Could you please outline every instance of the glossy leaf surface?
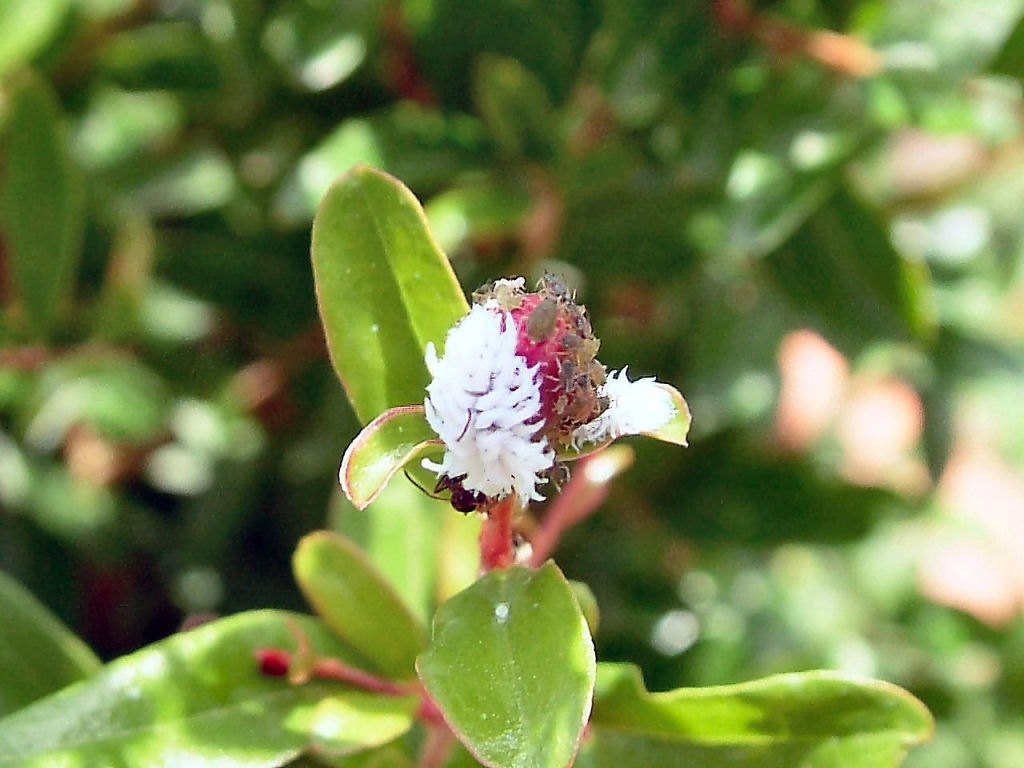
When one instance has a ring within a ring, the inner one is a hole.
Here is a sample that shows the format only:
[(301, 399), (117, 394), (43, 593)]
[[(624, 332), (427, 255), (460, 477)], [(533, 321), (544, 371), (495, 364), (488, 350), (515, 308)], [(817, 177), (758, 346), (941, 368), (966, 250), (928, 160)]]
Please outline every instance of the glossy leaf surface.
[(19, 79), (11, 95), (2, 139), (4, 150), (4, 171), (0, 179), (0, 225), (16, 295), (20, 302), (30, 333), (43, 336), (51, 324), (62, 300), (69, 291), (79, 253), (82, 225), (82, 186), (80, 174), (71, 160), (60, 125), (61, 115), (56, 96), (48, 84), (31, 74)]
[(7, 714), (95, 672), (100, 666), (100, 661), (87, 646), (17, 582), (0, 571), (0, 616), (4, 617), (0, 625), (0, 716)]
[(422, 352), (428, 341), (440, 346), (449, 328), (469, 310), (448, 261), (431, 237), (420, 204), (406, 187), (389, 175), (363, 166), (355, 166), (328, 191), (313, 222), (312, 255), (318, 302), (332, 360), (360, 420), (366, 423), (390, 407), (421, 403), (428, 378)]
[(437, 603), (434, 596), (439, 555), (439, 537), (448, 504), (431, 498), (403, 478), (388, 485), (377, 500), (365, 510), (357, 510), (340, 491), (333, 496), (329, 514), (330, 528), (358, 545), (397, 593), (413, 615), (426, 627)]
[(389, 409), (369, 423), (349, 445), (343, 457), (339, 477), (343, 489), (357, 509), (363, 509), (371, 503), (389, 482), (393, 475), (409, 462), (432, 446), (440, 444), (436, 434), (426, 421), (423, 405), (412, 405)]
[(316, 652), (333, 655), (348, 653), (320, 623), (310, 618), (279, 611), (260, 611), (235, 615), (171, 637), (111, 663), (90, 678), (39, 701), (0, 722), (0, 766), (26, 768), (59, 765), (202, 765), (214, 761), (219, 766), (276, 766), (284, 763), (315, 743), (319, 749), (339, 751), (374, 746), (401, 734), (411, 723), (414, 700), (373, 696), (331, 683), (315, 682), (300, 686), (261, 673), (253, 651), (263, 646), (294, 648), (293, 626), (306, 635)]
[(929, 739), (933, 720), (919, 700), (891, 684), (824, 671), (780, 675), (738, 685), (679, 690), (653, 694), (645, 692), (638, 668), (627, 664), (603, 664), (599, 667), (592, 722), (592, 735), (578, 764), (589, 767), (622, 765), (711, 767), (724, 765), (757, 768), (841, 767), (846, 768), (892, 768), (900, 764), (908, 748)]
[(569, 586), (558, 568), (550, 563), (535, 571), (517, 567), (491, 572), (443, 605), (436, 615), (431, 643), (416, 664), (428, 691), (461, 741), (484, 765), (514, 768), (561, 768), (569, 764), (575, 754), (590, 707), (595, 665), (593, 644), (584, 619)]
[(383, 673), (400, 679), (413, 677), (416, 656), (425, 645), (425, 630), (415, 619), (382, 575), (376, 570), (363, 551), (347, 539), (329, 532), (322, 531), (308, 535), (300, 542), (293, 559), (296, 578), (304, 593), (328, 626)]

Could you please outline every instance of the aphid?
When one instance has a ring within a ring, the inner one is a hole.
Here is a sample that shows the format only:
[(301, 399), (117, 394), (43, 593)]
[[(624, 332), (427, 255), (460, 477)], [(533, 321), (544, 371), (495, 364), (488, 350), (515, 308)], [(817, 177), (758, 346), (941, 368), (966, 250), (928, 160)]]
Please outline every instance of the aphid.
[(558, 299), (572, 299), (568, 287), (563, 280), (556, 275), (550, 272), (546, 272), (538, 284), (539, 288)]
[(463, 487), (462, 482), (466, 476), (465, 474), (453, 477), (446, 475), (440, 475), (432, 493), (425, 488), (412, 478), (407, 471), (403, 471), (409, 481), (431, 498), (438, 500), (447, 500), (439, 494), (446, 490), (450, 491), (449, 501), (454, 509), (465, 514), (476, 511), (487, 504), (488, 499), (481, 491), (474, 492)]
[(560, 362), (559, 367), (559, 374), (558, 383), (560, 388), (564, 391), (570, 390), (576, 382), (577, 372), (577, 366), (571, 359), (565, 359)]
[(563, 462), (556, 460), (550, 469), (545, 472), (555, 491), (559, 491), (567, 483), (570, 478), (570, 471), (568, 466)]
[(548, 337), (555, 329), (558, 305), (554, 298), (546, 297), (533, 310), (527, 319), (526, 328), (530, 339), (535, 342), (539, 342)]
[(563, 348), (570, 351), (578, 349), (582, 346), (583, 340), (576, 334), (567, 332), (562, 338), (561, 343)]

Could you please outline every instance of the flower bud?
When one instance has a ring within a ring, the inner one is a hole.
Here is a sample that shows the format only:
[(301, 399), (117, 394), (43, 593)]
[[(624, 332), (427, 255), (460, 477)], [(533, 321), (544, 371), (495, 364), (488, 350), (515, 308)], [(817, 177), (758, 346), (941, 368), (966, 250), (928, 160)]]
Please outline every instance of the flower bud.
[(523, 278), (503, 279), (486, 285), (474, 293), (474, 307), (447, 335), (443, 357), (439, 357), (432, 343), (426, 346), (426, 363), (432, 378), (424, 404), (426, 418), (446, 447), (441, 463), (424, 459), (423, 465), (440, 476), (435, 491), (450, 490), (463, 511), (515, 493), (523, 501), (543, 499), (536, 489), (556, 467), (556, 452), (579, 443), (602, 442), (627, 434), (657, 429), (676, 414), (670, 397), (649, 378), (631, 383), (625, 374), (606, 376), (605, 367), (595, 358), (599, 345), (585, 312), (561, 280), (548, 273), (534, 293), (525, 292)]

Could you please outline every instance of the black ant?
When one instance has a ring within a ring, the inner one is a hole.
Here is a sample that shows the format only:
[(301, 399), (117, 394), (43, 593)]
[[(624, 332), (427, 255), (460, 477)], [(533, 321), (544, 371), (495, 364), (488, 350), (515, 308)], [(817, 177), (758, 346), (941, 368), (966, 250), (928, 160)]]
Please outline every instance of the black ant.
[(403, 470), (405, 475), (413, 484), (430, 497), (439, 500), (444, 500), (444, 497), (437, 495), (446, 490), (450, 491), (449, 501), (454, 509), (465, 514), (478, 510), (487, 504), (488, 498), (482, 492), (469, 490), (463, 487), (462, 481), (466, 478), (465, 474), (453, 477), (444, 474), (440, 475), (432, 493), (421, 485), (409, 475), (408, 471)]

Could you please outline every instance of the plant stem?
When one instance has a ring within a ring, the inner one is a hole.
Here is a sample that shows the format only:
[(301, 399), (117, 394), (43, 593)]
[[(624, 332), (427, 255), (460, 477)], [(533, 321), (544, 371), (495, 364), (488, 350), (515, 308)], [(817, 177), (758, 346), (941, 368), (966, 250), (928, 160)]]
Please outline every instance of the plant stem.
[(588, 478), (585, 466), (599, 454), (593, 454), (577, 461), (571, 478), (561, 493), (553, 500), (547, 513), (530, 542), (532, 549), (530, 565), (538, 568), (551, 556), (564, 532), (593, 513), (604, 500), (608, 492), (608, 482), (597, 483)]
[(514, 563), (515, 555), (512, 521), (514, 511), (519, 499), (514, 493), (499, 501), (489, 508), (481, 529), (480, 538), (481, 565), (484, 571), (510, 567)]
[(439, 768), (446, 760), (454, 743), (454, 736), (446, 724), (442, 723), (428, 727), (426, 737), (417, 760), (416, 768)]
[[(391, 696), (399, 696), (419, 694), (420, 690), (418, 683), (403, 683), (384, 678), (354, 667), (334, 657), (323, 657), (315, 660), (309, 670), (290, 681), (298, 685), (312, 677), (349, 684), (369, 691)], [(289, 672), (293, 659), (292, 654), (282, 649), (274, 648), (262, 648), (255, 651), (255, 656), (259, 660), (263, 673), (272, 676), (283, 676)]]

